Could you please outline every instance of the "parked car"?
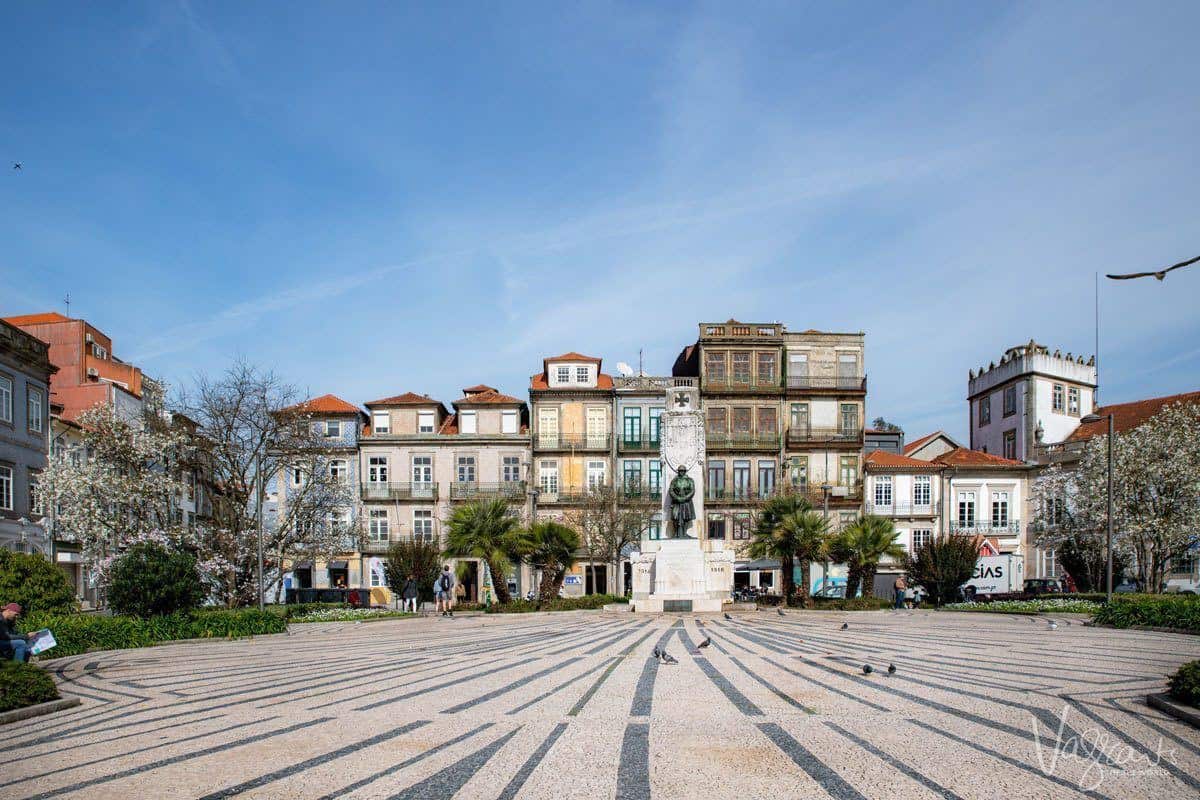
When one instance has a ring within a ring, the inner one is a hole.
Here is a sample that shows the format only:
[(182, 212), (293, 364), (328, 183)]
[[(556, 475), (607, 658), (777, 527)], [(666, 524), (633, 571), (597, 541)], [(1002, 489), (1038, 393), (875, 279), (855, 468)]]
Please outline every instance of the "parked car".
[(1054, 578), (1034, 578), (1024, 580), (1023, 592), (1027, 594), (1035, 594), (1058, 593), (1063, 592), (1064, 588), (1059, 580)]
[(1113, 593), (1138, 593), (1142, 591), (1139, 580), (1128, 578), (1122, 580), (1113, 587)]

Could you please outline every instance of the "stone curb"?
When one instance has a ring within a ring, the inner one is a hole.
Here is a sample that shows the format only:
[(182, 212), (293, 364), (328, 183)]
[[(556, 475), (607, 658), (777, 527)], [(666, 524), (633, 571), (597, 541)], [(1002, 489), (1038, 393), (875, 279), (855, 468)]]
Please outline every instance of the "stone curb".
[(1146, 702), (1150, 706), (1195, 727), (1200, 729), (1200, 710), (1191, 708), (1178, 703), (1166, 693), (1146, 695)]
[(1178, 634), (1195, 636), (1200, 635), (1200, 631), (1194, 630), (1165, 627), (1136, 625), (1134, 626), (1118, 626), (1106, 624), (1101, 624), (1093, 622), (1084, 622), (1085, 626), (1110, 629), (1115, 630), (1132, 630), (1152, 632)]
[(0, 713), (0, 725), (3, 725), (72, 708), (81, 704), (81, 699), (77, 697), (70, 697), (29, 706)]

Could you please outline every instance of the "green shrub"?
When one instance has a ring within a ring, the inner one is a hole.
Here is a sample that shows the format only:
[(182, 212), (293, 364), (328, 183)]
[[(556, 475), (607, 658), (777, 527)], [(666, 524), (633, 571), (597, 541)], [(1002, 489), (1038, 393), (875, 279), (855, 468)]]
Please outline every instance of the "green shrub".
[(1200, 633), (1200, 596), (1188, 595), (1123, 595), (1114, 597), (1112, 602), (1098, 609), (1093, 619), (1097, 623), (1122, 628), (1137, 626), (1172, 628)]
[(1200, 707), (1200, 659), (1183, 664), (1174, 675), (1170, 677), (1168, 683), (1170, 695), (1177, 701), (1196, 707)]
[(440, 548), (436, 543), (414, 540), (402, 539), (389, 547), (384, 566), (385, 575), (389, 587), (398, 597), (409, 574), (413, 575), (417, 582), (419, 603), (434, 600), (434, 583), (439, 576), (444, 562)]
[(140, 542), (133, 545), (113, 563), (110, 571), (107, 597), (110, 607), (119, 614), (135, 616), (146, 619), (190, 610), (199, 606), (205, 598), (205, 592), (194, 557), (186, 553), (169, 550), (154, 542)]
[(813, 608), (820, 610), (860, 611), (888, 609), (894, 605), (893, 600), (876, 597), (858, 597), (854, 598), (813, 598)]
[(43, 612), (50, 613), (70, 613), (78, 609), (74, 592), (62, 570), (42, 556), (14, 552), (0, 548), (0, 606), (14, 602), (20, 604), (26, 614)]
[(58, 699), (60, 697), (53, 678), (41, 669), (33, 665), (6, 660), (0, 663), (0, 712), (8, 711)]
[(602, 608), (605, 604), (628, 603), (628, 598), (621, 596), (598, 594), (578, 597), (557, 598), (552, 600), (540, 602), (521, 599), (513, 599), (507, 604), (494, 604), (485, 609), (488, 613), (526, 613), (542, 611), (592, 610)]
[(917, 547), (903, 559), (909, 586), (922, 586), (935, 606), (957, 599), (960, 587), (972, 577), (978, 557), (979, 543), (978, 537), (956, 534), (936, 536)]
[(1074, 595), (1058, 595), (1058, 596), (1027, 600), (995, 600), (987, 602), (964, 602), (947, 604), (942, 607), (944, 610), (973, 612), (1030, 614), (1045, 613), (1076, 613), (1087, 614), (1096, 612), (1100, 605), (1092, 601), (1076, 599)]
[(100, 650), (114, 650), (144, 647), (168, 641), (203, 638), (235, 638), (285, 632), (288, 622), (279, 614), (251, 609), (233, 610), (213, 609), (153, 617), (147, 619), (125, 616), (108, 616), (96, 614), (50, 615), (33, 615), (27, 621), (27, 629), (50, 628), (58, 645), (44, 654), (39, 659), (50, 659)]

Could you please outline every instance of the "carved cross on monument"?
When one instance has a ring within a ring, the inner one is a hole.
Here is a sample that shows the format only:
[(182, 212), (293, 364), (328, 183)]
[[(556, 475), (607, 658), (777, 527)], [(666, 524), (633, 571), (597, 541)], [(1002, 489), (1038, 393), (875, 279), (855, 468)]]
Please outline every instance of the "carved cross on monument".
[(675, 402), (676, 406), (682, 409), (687, 408), (690, 404), (690, 397), (684, 393), (680, 393), (676, 395)]

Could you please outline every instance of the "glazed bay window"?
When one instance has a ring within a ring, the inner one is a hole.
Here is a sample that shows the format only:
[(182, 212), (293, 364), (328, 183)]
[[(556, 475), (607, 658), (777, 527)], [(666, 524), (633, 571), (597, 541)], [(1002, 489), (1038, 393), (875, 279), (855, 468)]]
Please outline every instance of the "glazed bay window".
[(992, 518), (992, 525), (993, 529), (1005, 530), (1009, 524), (1009, 492), (992, 492), (992, 506), (991, 510)]
[(1063, 384), (1053, 384), (1052, 391), (1052, 409), (1054, 412), (1061, 413), (1065, 410), (1065, 389)]
[(0, 422), (5, 422), (11, 424), (13, 420), (13, 383), (12, 379), (4, 375), (0, 375)]
[(386, 509), (370, 509), (368, 524), (368, 537), (369, 541), (378, 543), (388, 541), (390, 536), (388, 514)]
[(544, 461), (539, 464), (539, 483), (540, 491), (547, 494), (556, 495), (559, 491), (559, 474), (558, 463), (555, 461)]
[(885, 509), (890, 509), (893, 504), (893, 479), (891, 476), (877, 475), (874, 481), (874, 503), (876, 510)]
[(726, 539), (726, 524), (725, 515), (718, 513), (708, 513), (707, 534), (709, 539), (713, 539), (722, 540)]
[(1068, 391), (1068, 412), (1070, 415), (1077, 416), (1080, 414), (1080, 390), (1075, 387), (1071, 387)]
[(460, 412), (459, 423), (459, 432), (463, 434), (473, 434), (477, 433), (477, 412), (473, 411), (465, 411)]
[(704, 365), (706, 380), (717, 383), (723, 383), (727, 381), (726, 362), (726, 354), (723, 352), (706, 352)]
[(958, 516), (957, 521), (959, 529), (970, 529), (975, 526), (976, 494), (974, 491), (963, 491), (958, 493)]
[(458, 456), (456, 463), (456, 481), (461, 484), (465, 483), (472, 484), (476, 482), (476, 458), (473, 456)]
[(502, 460), (502, 482), (511, 484), (518, 483), (522, 480), (521, 475), (520, 456), (514, 455), (509, 456), (504, 456)]
[(501, 434), (515, 434), (519, 432), (519, 423), (518, 412), (514, 410), (501, 411)]
[(751, 381), (751, 354), (748, 352), (741, 352), (735, 351), (731, 353), (732, 373), (732, 384), (749, 385)]
[(373, 433), (378, 434), (386, 434), (390, 433), (390, 414), (386, 411), (376, 411), (372, 413), (372, 419)]
[(434, 433), (435, 419), (435, 413), (432, 411), (418, 411), (418, 433), (425, 434)]
[(13, 470), (10, 466), (0, 465), (0, 510), (10, 511), (14, 510), (14, 495)]
[(771, 386), (778, 383), (778, 377), (776, 373), (776, 357), (774, 353), (770, 352), (763, 353), (761, 352), (756, 354), (757, 380), (758, 384), (764, 386)]
[(1016, 408), (1017, 386), (1010, 386), (1004, 389), (1003, 396), (1003, 416), (1007, 417), (1016, 413)]
[(931, 506), (931, 490), (932, 480), (930, 475), (918, 475), (913, 478), (913, 505), (920, 508), (927, 508)]
[(368, 482), (374, 484), (384, 484), (388, 483), (388, 458), (384, 456), (370, 456), (368, 459)]
[(429, 509), (414, 509), (413, 514), (413, 537), (415, 541), (419, 541), (432, 542), (434, 538), (433, 531), (433, 512)]
[(991, 411), (990, 396), (987, 396), (980, 399), (979, 404), (979, 425), (984, 426), (990, 424), (991, 418)]

